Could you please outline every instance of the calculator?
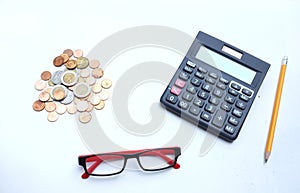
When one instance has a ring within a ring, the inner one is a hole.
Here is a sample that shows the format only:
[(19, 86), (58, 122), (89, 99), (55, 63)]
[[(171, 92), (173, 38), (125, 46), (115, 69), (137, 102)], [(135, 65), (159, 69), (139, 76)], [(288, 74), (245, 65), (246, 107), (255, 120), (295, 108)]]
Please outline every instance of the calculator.
[(196, 37), (179, 67), (161, 97), (160, 101), (166, 109), (191, 122), (201, 128), (213, 133), (221, 138), (231, 142), (237, 138), (258, 91), (265, 77), (270, 66), (271, 65), (253, 56), (246, 52), (205, 33), (200, 31)]

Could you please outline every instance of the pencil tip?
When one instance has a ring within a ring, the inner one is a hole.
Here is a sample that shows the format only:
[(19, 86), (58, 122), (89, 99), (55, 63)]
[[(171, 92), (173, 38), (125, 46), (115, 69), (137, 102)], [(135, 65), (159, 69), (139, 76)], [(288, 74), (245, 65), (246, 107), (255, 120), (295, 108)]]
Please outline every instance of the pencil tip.
[(270, 156), (271, 152), (265, 152), (265, 162), (266, 164)]

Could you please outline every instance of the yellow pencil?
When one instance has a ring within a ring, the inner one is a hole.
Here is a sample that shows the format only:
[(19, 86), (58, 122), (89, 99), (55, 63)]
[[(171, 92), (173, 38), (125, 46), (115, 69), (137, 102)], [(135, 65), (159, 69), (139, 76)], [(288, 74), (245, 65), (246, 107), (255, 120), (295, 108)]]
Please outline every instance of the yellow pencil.
[(276, 122), (277, 120), (280, 103), (281, 97), (284, 81), (285, 74), (288, 60), (288, 56), (284, 56), (282, 60), (282, 63), (279, 78), (278, 82), (276, 95), (274, 103), (271, 121), (269, 131), (268, 137), (265, 150), (265, 162), (267, 162), (269, 158), (271, 153), (273, 140), (275, 132)]

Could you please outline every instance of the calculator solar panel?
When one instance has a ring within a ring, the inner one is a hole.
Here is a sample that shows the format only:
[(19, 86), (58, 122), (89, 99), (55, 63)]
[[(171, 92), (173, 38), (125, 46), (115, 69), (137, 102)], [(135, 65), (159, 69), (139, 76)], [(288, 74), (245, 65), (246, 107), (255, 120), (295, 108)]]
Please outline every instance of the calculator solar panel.
[(258, 91), (270, 66), (269, 64), (233, 46), (202, 32), (199, 32), (193, 43), (160, 99), (161, 103), (170, 111), (191, 122), (202, 128), (207, 130), (228, 141), (232, 141), (236, 139), (240, 131)]

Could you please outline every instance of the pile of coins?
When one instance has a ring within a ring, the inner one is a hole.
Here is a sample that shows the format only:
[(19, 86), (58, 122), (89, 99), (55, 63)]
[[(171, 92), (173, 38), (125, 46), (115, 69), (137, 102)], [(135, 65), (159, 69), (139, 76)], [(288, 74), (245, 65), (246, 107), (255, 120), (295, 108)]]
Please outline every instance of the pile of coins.
[(45, 109), (48, 114), (47, 119), (51, 122), (58, 120), (59, 116), (67, 112), (70, 114), (75, 114), (79, 111), (79, 120), (83, 123), (88, 123), (92, 118), (91, 112), (93, 109), (98, 110), (103, 109), (105, 105), (104, 101), (108, 99), (110, 95), (107, 89), (108, 89), (112, 86), (112, 82), (109, 78), (101, 79), (104, 75), (104, 71), (100, 66), (100, 62), (97, 60), (90, 60), (83, 56), (82, 50), (78, 49), (73, 51), (70, 49), (65, 49), (62, 54), (54, 58), (53, 64), (60, 69), (52, 73), (48, 71), (41, 72), (41, 79), (35, 82), (34, 86), (36, 90), (40, 91), (38, 98), (33, 104), (32, 106), (35, 111), (41, 111)]

